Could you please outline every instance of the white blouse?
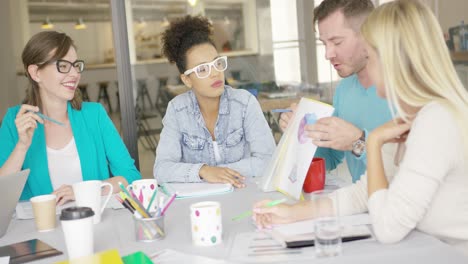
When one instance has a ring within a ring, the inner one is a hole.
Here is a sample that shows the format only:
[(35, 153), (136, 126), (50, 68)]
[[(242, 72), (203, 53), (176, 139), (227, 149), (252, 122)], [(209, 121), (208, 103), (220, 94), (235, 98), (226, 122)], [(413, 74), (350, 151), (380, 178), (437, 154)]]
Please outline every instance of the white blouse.
[(49, 172), (50, 177), (53, 189), (55, 190), (64, 185), (71, 185), (74, 183), (79, 182), (83, 180), (82, 176), (81, 165), (77, 150), (75, 141), (73, 137), (69, 143), (65, 147), (61, 149), (53, 149), (47, 146), (47, 156)]
[[(468, 252), (468, 221), (468, 171), (464, 154), (464, 146), (461, 133), (457, 125), (457, 121), (449, 110), (437, 103), (430, 103), (422, 108), (417, 115), (412, 124), (410, 133), (406, 141), (406, 150), (399, 168), (396, 173), (388, 172), (388, 168), (392, 167), (385, 163), (386, 175), (389, 180), (389, 188), (375, 192), (367, 200), (367, 175), (363, 175), (360, 180), (354, 184), (339, 190), (337, 195), (341, 215), (353, 214), (369, 210), (375, 235), (380, 241), (386, 243), (397, 242), (403, 239), (412, 229), (416, 229), (439, 238)], [(383, 156), (384, 162), (389, 159)]]

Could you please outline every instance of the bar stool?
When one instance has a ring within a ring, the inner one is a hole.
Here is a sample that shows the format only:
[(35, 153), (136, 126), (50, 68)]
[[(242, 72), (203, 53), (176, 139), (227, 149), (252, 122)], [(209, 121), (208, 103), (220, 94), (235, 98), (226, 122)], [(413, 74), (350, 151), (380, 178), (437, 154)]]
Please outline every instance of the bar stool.
[(164, 116), (167, 105), (170, 99), (168, 94), (167, 93), (167, 87), (168, 77), (162, 77), (158, 78), (159, 83), (158, 90), (157, 92), (155, 105), (157, 110), (161, 115), (162, 116)]
[(112, 112), (112, 107), (108, 91), (108, 87), (109, 83), (108, 81), (104, 81), (104, 82), (98, 82), (99, 90), (97, 102), (101, 102), (101, 100), (104, 100), (104, 103), (106, 103), (108, 107), (109, 112)]
[(89, 96), (87, 90), (87, 86), (89, 85), (85, 84), (80, 84), (79, 83), (78, 88), (81, 93), (82, 99), (84, 101), (90, 101)]
[(118, 81), (115, 81), (116, 92), (117, 104), (117, 111), (120, 111), (120, 99), (119, 94)]
[(151, 109), (153, 106), (153, 104), (148, 92), (146, 79), (140, 79), (138, 80), (137, 81), (137, 105), (141, 105), (139, 106), (143, 109), (145, 109), (145, 97), (148, 101)]

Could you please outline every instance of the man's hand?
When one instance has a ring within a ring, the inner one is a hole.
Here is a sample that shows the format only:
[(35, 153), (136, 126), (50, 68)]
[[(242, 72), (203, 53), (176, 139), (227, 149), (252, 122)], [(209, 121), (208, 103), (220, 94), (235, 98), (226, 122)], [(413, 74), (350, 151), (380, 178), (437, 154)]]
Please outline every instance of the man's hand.
[(281, 113), (279, 123), (280, 127), (282, 131), (285, 131), (289, 123), (293, 118), (296, 110), (297, 109), (297, 105), (298, 104), (294, 103), (287, 109), (291, 109), (292, 111), (293, 112), (289, 112)]
[(326, 117), (318, 120), (315, 124), (306, 126), (305, 129), (308, 135), (313, 141), (314, 144), (319, 147), (324, 147), (331, 148), (337, 150), (348, 151), (352, 150), (353, 141), (354, 142), (360, 138), (362, 134), (362, 130), (358, 128), (352, 124), (337, 117)]

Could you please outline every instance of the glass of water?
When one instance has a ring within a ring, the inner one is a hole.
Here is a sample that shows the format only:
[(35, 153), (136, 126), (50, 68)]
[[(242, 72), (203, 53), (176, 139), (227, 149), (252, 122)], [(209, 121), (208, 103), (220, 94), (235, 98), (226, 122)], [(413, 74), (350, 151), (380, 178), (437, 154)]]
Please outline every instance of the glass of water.
[(341, 232), (342, 230), (338, 213), (338, 203), (336, 193), (332, 190), (321, 190), (311, 193), (310, 197), (314, 205), (313, 205), (315, 217), (314, 225), (315, 235), (315, 249), (317, 257), (331, 257), (340, 255), (342, 250), (341, 245), (342, 242), (341, 237)]

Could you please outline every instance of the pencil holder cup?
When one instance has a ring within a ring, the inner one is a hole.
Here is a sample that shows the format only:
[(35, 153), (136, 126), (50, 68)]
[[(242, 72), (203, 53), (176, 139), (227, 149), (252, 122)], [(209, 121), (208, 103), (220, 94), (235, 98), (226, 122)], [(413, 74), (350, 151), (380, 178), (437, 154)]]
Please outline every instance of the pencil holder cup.
[(152, 242), (156, 240), (160, 240), (165, 237), (164, 220), (164, 216), (156, 216), (149, 218), (143, 218), (134, 215), (133, 217), (135, 229), (135, 233), (136, 241), (143, 242)]

